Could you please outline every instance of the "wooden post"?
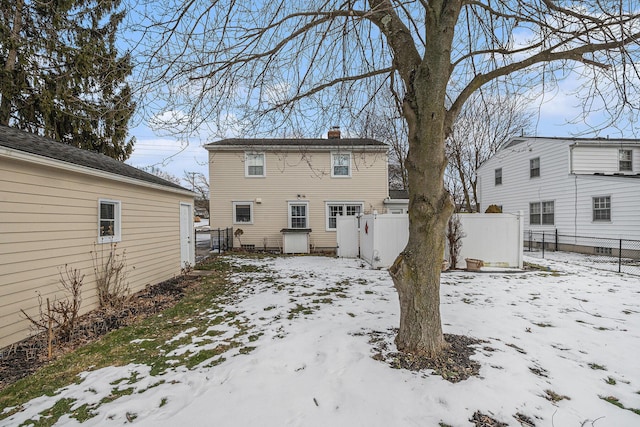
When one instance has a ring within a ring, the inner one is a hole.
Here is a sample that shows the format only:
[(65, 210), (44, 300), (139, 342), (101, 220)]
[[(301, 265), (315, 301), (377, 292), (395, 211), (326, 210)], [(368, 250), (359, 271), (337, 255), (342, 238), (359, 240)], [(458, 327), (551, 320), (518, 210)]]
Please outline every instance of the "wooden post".
[(52, 320), (51, 316), (50, 301), (48, 297), (47, 299), (47, 307), (48, 329), (48, 359), (51, 360), (52, 356)]

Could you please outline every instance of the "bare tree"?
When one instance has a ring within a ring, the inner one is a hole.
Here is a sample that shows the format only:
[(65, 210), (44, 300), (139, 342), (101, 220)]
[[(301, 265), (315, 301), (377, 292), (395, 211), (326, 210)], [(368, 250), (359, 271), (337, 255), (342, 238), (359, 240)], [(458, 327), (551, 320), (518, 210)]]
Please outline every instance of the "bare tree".
[(209, 200), (209, 183), (206, 176), (200, 172), (194, 172), (184, 171), (184, 175), (183, 180), (188, 183), (187, 188), (192, 190), (196, 195), (195, 202), (195, 206), (198, 211), (206, 211), (208, 217), (210, 213)]
[(183, 112), (194, 127), (207, 121), (220, 126), (231, 117), (235, 126), (276, 134), (286, 127), (307, 129), (310, 135), (319, 135), (328, 126), (361, 114), (367, 104), (375, 105), (379, 94), (390, 90), (402, 103), (402, 113), (407, 125), (409, 150), (406, 164), (409, 192), (409, 242), (390, 270), (400, 301), (400, 329), (395, 341), (399, 350), (421, 355), (438, 355), (447, 345), (443, 337), (439, 305), (440, 271), (445, 244), (446, 225), (454, 205), (442, 182), (447, 164), (446, 141), (463, 106), (481, 88), (508, 86), (513, 93), (521, 94), (534, 88), (547, 89), (572, 69), (582, 77), (584, 98), (601, 101), (584, 103), (586, 111), (606, 105), (612, 119), (635, 106), (638, 82), (637, 70), (639, 3), (632, 0), (601, 0), (597, 2), (537, 0), (413, 0), (280, 0), (264, 2), (237, 0), (213, 0), (209, 2), (174, 2), (170, 0), (159, 5), (143, 24), (148, 46), (147, 90), (158, 98), (154, 105)]
[(457, 118), (447, 141), (447, 156), (449, 160), (447, 175), (453, 179), (446, 180), (449, 191), (454, 197), (457, 206), (464, 208), (468, 212), (478, 211), (477, 176), (476, 172), (479, 166), (494, 154), (501, 144), (510, 138), (530, 131), (534, 114), (532, 110), (527, 110), (526, 100), (521, 97), (497, 94), (486, 94), (480, 91), (474, 94), (465, 105)]

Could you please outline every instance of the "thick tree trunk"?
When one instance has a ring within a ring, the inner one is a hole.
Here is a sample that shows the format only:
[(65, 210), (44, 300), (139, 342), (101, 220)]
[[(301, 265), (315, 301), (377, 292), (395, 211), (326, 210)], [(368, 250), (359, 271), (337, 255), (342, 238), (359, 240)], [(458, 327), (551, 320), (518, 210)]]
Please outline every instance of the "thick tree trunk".
[[(406, 161), (409, 189), (409, 239), (407, 245), (390, 270), (400, 301), (400, 326), (396, 341), (397, 348), (401, 351), (419, 355), (432, 356), (438, 355), (447, 346), (442, 331), (440, 312), (440, 273), (444, 254), (447, 222), (453, 210), (452, 199), (444, 187), (444, 174), (447, 163), (445, 139), (450, 132), (453, 119), (446, 108), (447, 90), (451, 67), (450, 60), (453, 31), (461, 3), (455, 0), (448, 2), (435, 1), (426, 16), (426, 53), (418, 66), (410, 63), (399, 70), (407, 89), (403, 106), (403, 112), (408, 124), (409, 152)], [(399, 58), (403, 57), (402, 46), (398, 45)]]

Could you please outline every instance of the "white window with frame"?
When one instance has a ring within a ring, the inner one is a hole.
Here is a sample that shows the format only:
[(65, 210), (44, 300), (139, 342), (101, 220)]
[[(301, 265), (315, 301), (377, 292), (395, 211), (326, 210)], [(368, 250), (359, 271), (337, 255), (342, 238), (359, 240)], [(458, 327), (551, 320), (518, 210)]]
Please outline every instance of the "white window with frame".
[(245, 202), (239, 201), (237, 202), (233, 202), (233, 224), (253, 224), (253, 202)]
[(351, 153), (337, 152), (332, 152), (331, 155), (332, 162), (331, 169), (331, 177), (351, 177)]
[(611, 221), (611, 196), (602, 196), (600, 197), (593, 197), (593, 221)]
[(338, 215), (355, 216), (362, 213), (364, 204), (360, 202), (326, 202), (326, 231), (335, 231), (336, 229)]
[(619, 152), (619, 171), (633, 171), (633, 166), (632, 161), (633, 151), (626, 149), (620, 149)]
[(538, 158), (530, 159), (530, 178), (539, 177), (540, 177), (540, 157), (536, 157)]
[(495, 185), (501, 185), (502, 183), (502, 168), (497, 168), (494, 173), (495, 175)]
[(288, 227), (292, 229), (304, 229), (309, 228), (309, 213), (308, 202), (299, 202), (288, 202)]
[(555, 221), (555, 205), (554, 201), (544, 201), (542, 202), (533, 202), (529, 204), (529, 209), (530, 219), (529, 221), (530, 225), (554, 225)]
[(98, 220), (98, 243), (109, 243), (121, 241), (121, 201), (103, 199), (99, 199)]
[(246, 152), (245, 155), (245, 177), (266, 177), (266, 164), (265, 153)]

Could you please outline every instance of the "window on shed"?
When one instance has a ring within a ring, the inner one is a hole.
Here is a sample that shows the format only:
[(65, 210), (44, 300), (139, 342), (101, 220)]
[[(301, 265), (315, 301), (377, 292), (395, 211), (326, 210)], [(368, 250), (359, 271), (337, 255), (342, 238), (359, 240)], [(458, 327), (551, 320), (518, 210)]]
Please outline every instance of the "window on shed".
[(530, 159), (530, 178), (537, 177), (541, 176), (540, 175), (540, 158), (538, 157), (539, 158)]
[(501, 185), (502, 183), (502, 168), (497, 168), (499, 169), (495, 169), (495, 185)]
[(631, 171), (633, 170), (632, 159), (632, 150), (628, 150), (622, 149), (620, 150), (619, 151), (619, 170), (622, 171)]
[(602, 197), (593, 197), (593, 221), (611, 221), (611, 200), (610, 196), (606, 196)]
[(121, 240), (121, 202), (113, 200), (99, 199), (98, 238), (98, 243), (106, 243), (117, 242)]

